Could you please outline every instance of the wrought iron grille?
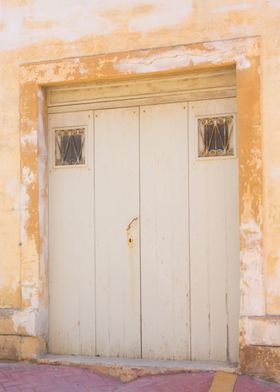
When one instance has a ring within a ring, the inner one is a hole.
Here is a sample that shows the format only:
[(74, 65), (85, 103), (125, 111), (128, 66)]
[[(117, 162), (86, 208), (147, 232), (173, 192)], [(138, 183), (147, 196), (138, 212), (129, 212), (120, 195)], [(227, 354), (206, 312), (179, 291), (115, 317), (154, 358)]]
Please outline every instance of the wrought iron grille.
[(201, 157), (232, 156), (234, 155), (233, 131), (234, 133), (234, 116), (230, 115), (228, 116), (218, 117), (214, 117), (202, 118), (198, 119), (198, 156)]
[(80, 165), (85, 164), (85, 128), (74, 128), (70, 129), (56, 130), (55, 133), (55, 166), (76, 165)]

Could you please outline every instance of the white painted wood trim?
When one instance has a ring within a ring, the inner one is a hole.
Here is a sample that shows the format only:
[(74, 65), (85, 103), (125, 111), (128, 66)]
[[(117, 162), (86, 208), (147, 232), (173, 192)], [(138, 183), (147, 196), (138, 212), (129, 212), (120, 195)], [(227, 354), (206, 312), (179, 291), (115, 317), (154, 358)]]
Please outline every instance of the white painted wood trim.
[(102, 103), (116, 101), (121, 101), (129, 99), (149, 98), (158, 97), (168, 94), (175, 94), (190, 91), (202, 90), (216, 88), (221, 88), (236, 87), (236, 82), (234, 68), (207, 72), (200, 72), (184, 73), (180, 75), (157, 78), (141, 78), (136, 80), (122, 81), (117, 81), (109, 83), (92, 83), (75, 86), (63, 87), (53, 87), (48, 89), (48, 97), (47, 102), (49, 107), (56, 106), (61, 106), (82, 103)]
[(189, 104), (189, 127), (190, 207), (190, 259), (191, 281), (191, 332), (192, 360), (213, 360), (238, 362), (238, 329), (239, 307), (239, 251), (238, 174), (238, 156), (223, 158), (198, 158), (197, 137), (197, 119), (206, 116), (217, 116), (236, 112), (236, 101), (232, 99), (195, 102)]
[[(95, 299), (93, 295), (95, 291), (95, 274), (93, 261), (94, 257), (94, 241), (95, 233), (94, 229), (93, 156), (93, 112), (81, 112), (79, 113), (57, 114), (49, 116), (48, 121), (49, 130), (48, 135), (49, 157), (48, 163), (49, 183), (49, 269), (48, 273), (49, 285), (49, 351), (53, 353), (88, 355), (95, 355)], [(54, 167), (55, 142), (54, 133), (56, 129), (83, 127), (87, 129), (88, 140), (86, 154), (86, 165), (61, 166)], [(77, 236), (82, 232), (82, 241), (77, 241)], [(81, 232), (85, 226), (86, 231)], [(83, 263), (79, 263), (82, 258)]]
[(95, 234), (96, 295), (96, 354), (102, 356), (139, 358), (141, 354), (140, 319), (140, 263), (139, 214), (139, 108), (123, 108), (94, 112), (95, 134)]
[(170, 94), (166, 93), (165, 95), (149, 97), (144, 97), (140, 98), (109, 101), (89, 103), (84, 103), (80, 102), (76, 104), (59, 106), (53, 106), (48, 108), (48, 113), (64, 113), (69, 112), (94, 110), (116, 108), (138, 106), (148, 105), (180, 102), (215, 99), (232, 98), (236, 97), (236, 87), (227, 87), (225, 88), (216, 88), (197, 90), (193, 90), (182, 92), (175, 94)]
[(140, 171), (141, 195), (140, 199), (141, 223), (141, 256), (142, 330), (142, 354), (145, 359), (190, 359), (189, 281), (188, 204), (188, 103), (173, 103), (161, 105), (153, 105), (140, 108), (140, 122), (141, 126), (140, 137)]

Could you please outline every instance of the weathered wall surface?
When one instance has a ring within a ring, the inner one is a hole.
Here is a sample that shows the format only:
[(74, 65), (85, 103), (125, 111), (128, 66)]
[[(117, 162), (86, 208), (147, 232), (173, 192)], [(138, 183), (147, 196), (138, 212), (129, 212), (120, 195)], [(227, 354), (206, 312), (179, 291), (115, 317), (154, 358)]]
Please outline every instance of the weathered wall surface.
[[(172, 0), (82, 0), (78, 2), (74, 0), (0, 0), (0, 174), (0, 357), (12, 358), (31, 357), (44, 348), (43, 339), (34, 337), (46, 334), (47, 300), (42, 288), (46, 283), (46, 265), (37, 261), (43, 259), (44, 247), (32, 240), (33, 234), (40, 222), (33, 222), (34, 206), (30, 201), (37, 197), (40, 203), (44, 203), (44, 191), (38, 194), (37, 179), (31, 165), (20, 167), (20, 150), (28, 156), (29, 147), (37, 143), (37, 131), (31, 127), (30, 131), (20, 137), (20, 64), (126, 51), (209, 42), (226, 55), (227, 47), (223, 41), (254, 36), (260, 37), (260, 64), (257, 71), (260, 75), (261, 87), (259, 92), (262, 142), (262, 155), (256, 150), (254, 166), (262, 159), (262, 207), (258, 221), (241, 219), (241, 256), (244, 261), (242, 265), (241, 304), (241, 347), (245, 347), (241, 356), (242, 368), (250, 371), (259, 368), (259, 374), (271, 375), (280, 381), (280, 377), (269, 371), (280, 358), (280, 349), (259, 348), (265, 346), (280, 347), (280, 277), (280, 135), (278, 122), (280, 99), (280, 0)], [(173, 60), (179, 68), (182, 55), (178, 52), (170, 50), (170, 58), (151, 57), (144, 65), (136, 59), (128, 67), (132, 72), (158, 71), (167, 70)], [(35, 117), (41, 114), (31, 105), (24, 110)], [(119, 72), (128, 72), (127, 63), (118, 61)], [(254, 65), (241, 58), (239, 66), (245, 69)], [(254, 347), (258, 355), (254, 368), (247, 366), (254, 356)], [(254, 190), (247, 191), (243, 188), (243, 197), (251, 198)], [(22, 250), (22, 244), (27, 238), (29, 245)], [(262, 367), (265, 361), (273, 364), (267, 368)], [(212, 63), (219, 63), (219, 58), (211, 58)], [(197, 61), (193, 54), (191, 62)], [(243, 78), (250, 86), (250, 80)], [(30, 91), (34, 87), (30, 81)]]

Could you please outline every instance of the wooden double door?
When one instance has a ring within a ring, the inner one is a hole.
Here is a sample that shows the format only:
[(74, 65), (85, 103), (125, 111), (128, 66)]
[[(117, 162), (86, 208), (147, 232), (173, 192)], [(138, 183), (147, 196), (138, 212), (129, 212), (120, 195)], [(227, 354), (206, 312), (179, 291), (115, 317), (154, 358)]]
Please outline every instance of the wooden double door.
[(237, 361), (238, 341), (239, 289), (238, 170), (238, 160), (236, 152), (235, 99), (223, 99), (193, 102), (183, 102), (49, 114), (49, 349), (50, 353), (157, 359)]

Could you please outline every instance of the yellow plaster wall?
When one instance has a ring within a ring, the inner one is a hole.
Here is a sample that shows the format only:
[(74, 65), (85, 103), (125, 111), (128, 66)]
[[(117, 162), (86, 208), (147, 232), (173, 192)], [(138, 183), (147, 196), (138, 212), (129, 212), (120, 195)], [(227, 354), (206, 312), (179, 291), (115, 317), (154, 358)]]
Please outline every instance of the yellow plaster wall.
[[(280, 99), (280, 0), (94, 0), (0, 0), (0, 211), (0, 308), (19, 308), (38, 309), (40, 298), (40, 287), (37, 277), (45, 278), (45, 266), (38, 264), (39, 247), (32, 235), (37, 223), (28, 218), (34, 213), (30, 201), (38, 196), (38, 185), (32, 169), (34, 163), (34, 152), (30, 155), (29, 164), (23, 172), (23, 186), (20, 187), (19, 110), (20, 78), (20, 65), (24, 63), (49, 61), (60, 59), (142, 49), (215, 41), (213, 45), (223, 52), (225, 40), (255, 36), (260, 36), (260, 54), (261, 66), (257, 65), (261, 83), (261, 120), (263, 171), (263, 210), (259, 221), (263, 223), (262, 228), (253, 226), (256, 222), (241, 228), (245, 233), (252, 232), (251, 241), (246, 244), (252, 267), (243, 272), (246, 278), (242, 293), (246, 292), (246, 285), (256, 292), (245, 305), (244, 315), (280, 315), (280, 133), (278, 123)], [(25, 313), (15, 315), (13, 320), (15, 333), (21, 328), (26, 328), (32, 336), (45, 332), (41, 325), (27, 329), (30, 320)], [(21, 140), (25, 157), (28, 161), (29, 147), (37, 143), (36, 131), (31, 129)], [(24, 84), (30, 95), (29, 115), (35, 117), (40, 114), (31, 112), (38, 108), (31, 104), (37, 97), (31, 96), (34, 86), (31, 79), (30, 84)], [(254, 261), (254, 249), (260, 240), (263, 244), (263, 253), (260, 260)], [(239, 78), (240, 87), (250, 90), (251, 80)], [(155, 66), (160, 70), (167, 70), (168, 64), (166, 60)], [(52, 69), (49, 80), (53, 80), (60, 69)], [(250, 344), (250, 331), (254, 330), (252, 325), (248, 326), (244, 321)], [(29, 246), (23, 250), (21, 244), (27, 237)], [(177, 52), (170, 51), (170, 55), (176, 63)], [(264, 277), (262, 281), (255, 279), (254, 272), (257, 267), (256, 275)], [(270, 323), (262, 325), (263, 329), (271, 328)], [(265, 344), (262, 337), (257, 344)], [(255, 65), (241, 64), (244, 68)], [(213, 64), (220, 59), (211, 58)], [(46, 315), (42, 313), (42, 320), (46, 320)], [(280, 337), (274, 341), (280, 345)], [(260, 158), (256, 154), (255, 163)], [(142, 68), (136, 61), (135, 66)], [(253, 112), (248, 110), (248, 117)], [(126, 67), (125, 62), (119, 66)]]

